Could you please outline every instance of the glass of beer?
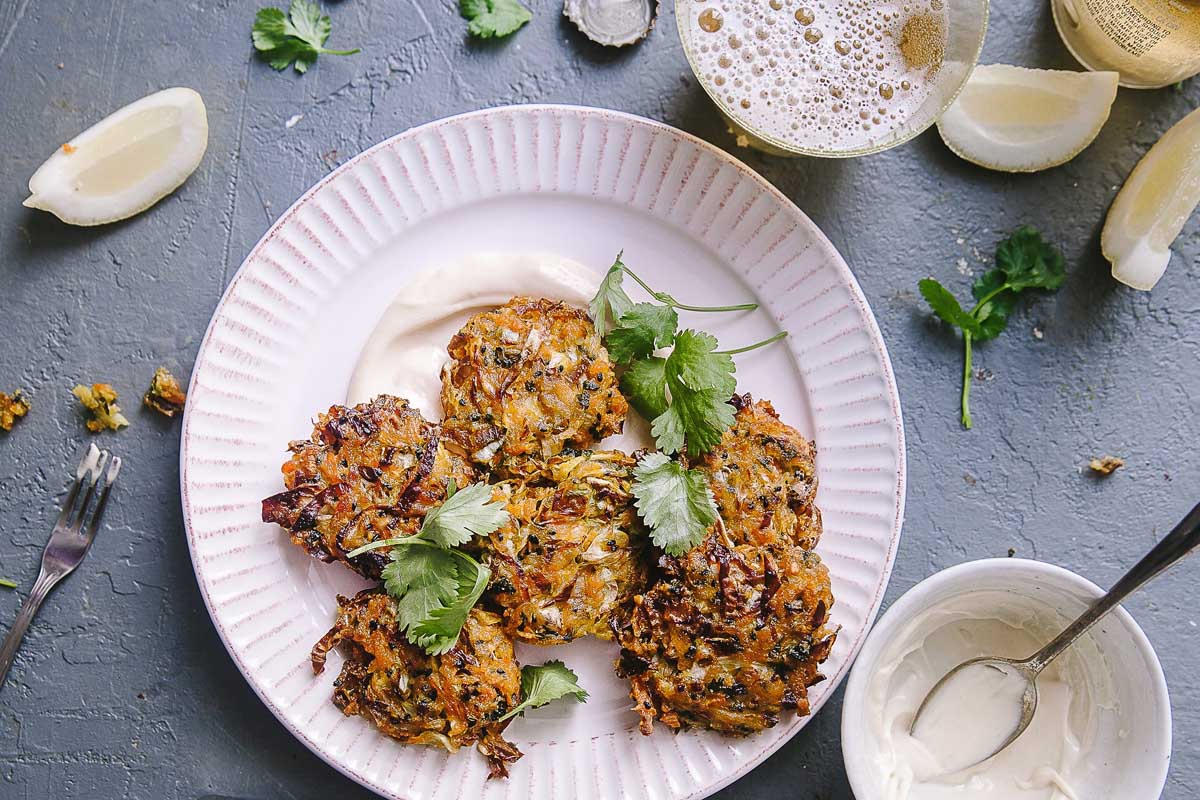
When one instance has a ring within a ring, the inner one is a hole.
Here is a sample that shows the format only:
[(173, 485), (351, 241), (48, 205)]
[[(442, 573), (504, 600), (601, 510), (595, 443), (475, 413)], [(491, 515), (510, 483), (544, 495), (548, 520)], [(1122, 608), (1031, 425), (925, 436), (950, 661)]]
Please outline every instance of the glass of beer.
[(676, 0), (677, 20), (684, 49), (693, 71), (738, 138), (738, 142), (772, 154), (835, 157), (857, 156), (881, 151), (909, 140), (932, 125), (951, 104), (973, 69), (983, 44), (988, 14), (987, 0)]

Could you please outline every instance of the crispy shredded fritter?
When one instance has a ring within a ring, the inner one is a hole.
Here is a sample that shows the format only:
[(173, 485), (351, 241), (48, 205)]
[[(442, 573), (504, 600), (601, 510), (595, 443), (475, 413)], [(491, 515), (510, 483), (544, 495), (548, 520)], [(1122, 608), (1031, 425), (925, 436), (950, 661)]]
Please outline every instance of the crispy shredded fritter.
[(507, 630), (518, 639), (535, 644), (558, 644), (589, 635), (611, 639), (610, 621), (617, 608), (647, 586), (649, 537), (636, 514), (631, 493), (634, 458), (618, 450), (563, 454), (551, 459), (531, 479), (499, 485), (506, 491), (510, 521), (490, 535), (482, 545), (493, 574), (488, 597), (502, 609)]
[(642, 733), (650, 734), (655, 717), (672, 728), (701, 727), (736, 735), (747, 735), (776, 725), (783, 710), (809, 713), (807, 689), (823, 679), (818, 670), (833, 645), (836, 633), (824, 625), (833, 602), (827, 569), (814, 552), (783, 543), (770, 548), (734, 543), (718, 530), (682, 557), (663, 556), (659, 581), (613, 624), (622, 649), (616, 672), (629, 680)]
[(447, 349), (450, 359), (442, 373), (442, 400), (446, 431), (479, 464), (511, 473), (510, 467), (526, 458), (548, 458), (569, 447), (583, 449), (620, 430), (629, 406), (619, 391), (614, 368), (589, 317), (583, 311), (553, 300), (516, 297), (500, 308), (473, 316), (451, 340)]
[(129, 421), (121, 412), (121, 408), (117, 403), (118, 395), (111, 385), (106, 383), (96, 383), (90, 386), (80, 384), (73, 387), (72, 392), (92, 417), (86, 421), (86, 428), (93, 433), (107, 429), (116, 431), (129, 425)]
[(11, 396), (4, 392), (0, 392), (0, 430), (11, 431), (16, 420), (26, 415), (30, 408), (29, 402), (23, 395), (19, 388)]
[(176, 378), (165, 367), (158, 367), (155, 372), (149, 389), (143, 397), (143, 401), (146, 406), (168, 417), (173, 417), (185, 407), (186, 395), (181, 388)]
[(313, 671), (322, 673), (328, 652), (339, 645), (346, 658), (335, 684), (333, 703), (347, 715), (359, 715), (372, 721), (383, 733), (404, 743), (440, 746), (451, 752), (474, 743), (490, 763), (490, 777), (507, 777), (507, 765), (521, 758), (521, 752), (501, 735), (508, 721), (495, 722), (521, 701), (520, 667), (515, 658), (512, 640), (504, 633), (498, 616), (477, 608), (471, 611), (455, 646), (443, 655), (431, 656), (407, 641), (397, 626), (394, 602), (379, 589), (370, 589), (350, 598), (338, 596), (339, 609), (335, 625), (312, 649)]
[(452, 478), (460, 488), (476, 479), (471, 466), (453, 450), (446, 447), (441, 427), (427, 421), (404, 399), (383, 395), (352, 408), (333, 406), (317, 420), (310, 441), (294, 441), (288, 446), (293, 455), (282, 467), (286, 490), (262, 501), (262, 520), (277, 523), (289, 531), (292, 541), (324, 561), (340, 560), (366, 577), (377, 578), (389, 557), (385, 548), (347, 559), (347, 553), (368, 542), (416, 533), (426, 512), (445, 501), (447, 485)]
[(702, 727), (741, 736), (774, 726), (784, 710), (809, 713), (808, 688), (824, 679), (818, 671), (837, 635), (826, 623), (833, 601), (828, 570), (812, 550), (821, 534), (821, 514), (815, 505), (816, 479), (813, 444), (779, 420), (770, 404), (743, 395), (732, 399), (738, 411), (735, 423), (724, 435), (720, 444), (697, 464), (708, 476), (720, 516), (701, 543), (680, 557), (662, 556), (654, 585), (614, 618), (613, 630), (622, 649), (616, 672), (629, 679), (643, 734), (649, 734), (656, 717), (671, 728)]
[(725, 432), (720, 443), (697, 464), (708, 476), (719, 513), (731, 538), (740, 543), (765, 545), (777, 542), (793, 543), (810, 549), (816, 546), (822, 527), (820, 511), (814, 503), (818, 485), (813, 444), (793, 428), (782, 422), (768, 401), (755, 401), (747, 394), (733, 397), (733, 404), (738, 410), (734, 425)]

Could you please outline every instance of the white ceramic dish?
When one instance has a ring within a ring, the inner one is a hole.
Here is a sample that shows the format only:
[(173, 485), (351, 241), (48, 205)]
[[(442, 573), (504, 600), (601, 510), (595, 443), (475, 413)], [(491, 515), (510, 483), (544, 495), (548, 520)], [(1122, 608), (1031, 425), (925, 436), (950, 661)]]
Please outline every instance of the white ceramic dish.
[(345, 718), (329, 701), (340, 657), (318, 678), (309, 669), (308, 650), (332, 623), (336, 597), (366, 585), (345, 568), (317, 563), (287, 541), (278, 528), (260, 522), (260, 499), (281, 489), (280, 469), (288, 440), (308, 437), (315, 413), (343, 400), (359, 349), (398, 289), (417, 272), (480, 250), (552, 252), (604, 270), (618, 250), (646, 278), (693, 304), (757, 297), (763, 308), (751, 314), (686, 317), (731, 345), (759, 340), (783, 326), (794, 334), (785, 344), (737, 357), (740, 390), (770, 398), (786, 420), (816, 440), (825, 534), (818, 549), (831, 570), (836, 599), (831, 619), (843, 628), (812, 697), (815, 714), (843, 677), (881, 601), (900, 532), (905, 486), (904, 438), (895, 384), (880, 333), (853, 276), (834, 248), (805, 215), (755, 173), (715, 147), (659, 123), (613, 112), (559, 105), (493, 109), (439, 121), (403, 133), (352, 159), (303, 196), (255, 246), (220, 302), (197, 356), (183, 428), (181, 483), (184, 516), (197, 579), (215, 625), (239, 669), (273, 713), (313, 751), (359, 783), (391, 798), (563, 797), (700, 798), (737, 778), (778, 748), (807, 722), (790, 716), (762, 735), (738, 740), (702, 733), (638, 735), (625, 685), (612, 674), (613, 645), (589, 639), (563, 647), (519, 650), (523, 662), (564, 658), (592, 695), (588, 704), (555, 703), (514, 722), (507, 734), (525, 753), (507, 781), (485, 781), (486, 765), (478, 754), (399, 745), (359, 718)]
[[(1124, 800), (1152, 800), (1160, 796), (1168, 771), (1171, 749), (1171, 713), (1165, 678), (1155, 652), (1139, 626), (1123, 608), (1115, 609), (1075, 645), (1086, 670), (1097, 670), (1109, 680), (1115, 696), (1099, 716), (1094, 733), (1098, 756), (1089, 760), (1072, 782), (1080, 798), (1120, 798)], [(883, 665), (881, 658), (904, 633), (905, 626), (918, 615), (965, 594), (979, 592), (1002, 592), (1013, 596), (1013, 603), (1029, 603), (1061, 616), (1064, 626), (1104, 592), (1089, 580), (1057, 566), (1029, 560), (997, 558), (964, 563), (942, 571), (922, 581), (893, 604), (874, 626), (850, 674), (843, 703), (842, 746), (848, 777), (857, 800), (879, 800), (882, 796), (875, 760), (878, 740), (863, 733), (872, 729), (872, 708), (868, 698), (871, 679)]]

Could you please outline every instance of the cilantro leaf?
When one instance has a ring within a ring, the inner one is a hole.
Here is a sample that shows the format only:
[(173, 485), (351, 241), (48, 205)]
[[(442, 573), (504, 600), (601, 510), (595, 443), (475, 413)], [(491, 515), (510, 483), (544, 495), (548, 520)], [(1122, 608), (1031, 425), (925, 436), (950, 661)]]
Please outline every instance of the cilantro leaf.
[(620, 390), (644, 419), (652, 421), (665, 412), (668, 407), (666, 392), (666, 359), (658, 356), (635, 360), (620, 378)]
[(619, 253), (599, 285), (597, 292), (589, 303), (589, 312), (597, 332), (602, 338), (615, 328), (618, 320), (633, 308), (634, 304), (622, 287), (624, 268), (621, 258), (623, 254)]
[(271, 67), (277, 70), (283, 70), (293, 63), (297, 72), (304, 73), (320, 54), (339, 55), (350, 55), (360, 52), (358, 48), (350, 50), (337, 50), (325, 49), (324, 44), (331, 32), (331, 21), (329, 16), (322, 14), (320, 6), (315, 0), (292, 0), (287, 16), (278, 8), (263, 8), (257, 12), (252, 31), (252, 40), (255, 48)]
[(445, 607), (456, 599), (459, 590), (457, 557), (453, 551), (421, 544), (407, 544), (396, 547), (392, 552), (391, 560), (384, 568), (382, 574), (385, 590), (396, 601), (398, 626), (406, 632), (429, 617), (434, 610)]
[(939, 282), (932, 278), (925, 278), (918, 283), (920, 293), (927, 301), (936, 314), (944, 321), (974, 335), (979, 335), (980, 325), (974, 316), (963, 310), (957, 299)]
[(969, 404), (970, 387), (972, 375), (972, 342), (993, 339), (1005, 329), (1021, 292), (1027, 289), (1057, 290), (1065, 281), (1065, 261), (1058, 250), (1044, 241), (1039, 232), (1028, 226), (1022, 226), (998, 244), (995, 257), (996, 267), (982, 275), (973, 285), (972, 294), (977, 302), (969, 312), (964, 311), (952, 294), (932, 278), (919, 281), (920, 292), (940, 318), (961, 329), (964, 343), (964, 363), (961, 397), (961, 422), (969, 430), (972, 426)]
[(717, 349), (717, 340), (709, 334), (688, 329), (681, 332), (675, 337), (675, 346), (667, 360), (666, 370), (673, 396), (676, 382), (694, 391), (710, 390), (724, 395), (726, 400), (736, 392), (736, 379), (732, 376), (736, 368), (730, 355), (713, 352)]
[[(1002, 272), (1007, 288), (1018, 292), (1028, 288), (1056, 290), (1065, 282), (1065, 261), (1060, 252), (1042, 239), (1040, 233), (1028, 226), (1022, 226), (997, 246), (995, 259), (997, 267), (990, 272)], [(978, 282), (974, 291), (977, 300), (982, 298), (979, 283), (986, 283), (989, 273)]]
[(641, 458), (634, 470), (633, 492), (637, 511), (651, 531), (652, 541), (671, 555), (680, 555), (699, 543), (718, 516), (712, 493), (704, 473), (697, 469), (686, 469), (680, 464), (662, 453), (649, 453)]
[(469, 21), (468, 28), (470, 34), (480, 38), (497, 38), (510, 35), (532, 19), (532, 12), (517, 0), (460, 0), (460, 14)]
[(579, 684), (577, 675), (561, 661), (551, 660), (540, 666), (523, 666), (521, 670), (521, 688), (522, 702), (496, 721), (502, 721), (523, 712), (528, 709), (541, 707), (554, 700), (572, 695), (578, 702), (586, 702), (588, 694)]
[(653, 354), (655, 349), (669, 346), (673, 343), (678, 323), (678, 314), (672, 307), (647, 303), (638, 303), (620, 316), (615, 327), (606, 337), (605, 342), (610, 356), (617, 364), (628, 364), (636, 358), (645, 358)]
[(477, 483), (452, 493), (442, 505), (429, 512), (424, 519), (419, 534), (421, 538), (444, 547), (454, 547), (465, 543), (475, 536), (483, 536), (491, 533), (503, 525), (509, 518), (503, 500), (492, 501), (492, 488), (485, 484)]
[(456, 591), (452, 599), (429, 611), (425, 617), (411, 626), (409, 633), (411, 640), (431, 655), (440, 655), (452, 649), (456, 643), (470, 611), (475, 605), (486, 588), (491, 576), (490, 570), (460, 551), (442, 551), (453, 554), (457, 558)]
[(729, 401), (731, 395), (713, 390), (694, 391), (669, 379), (672, 401), (666, 411), (652, 421), (651, 430), (661, 450), (666, 453), (676, 453), (684, 449), (685, 444), (689, 454), (696, 455), (706, 453), (718, 445), (724, 432), (735, 422), (736, 412)]

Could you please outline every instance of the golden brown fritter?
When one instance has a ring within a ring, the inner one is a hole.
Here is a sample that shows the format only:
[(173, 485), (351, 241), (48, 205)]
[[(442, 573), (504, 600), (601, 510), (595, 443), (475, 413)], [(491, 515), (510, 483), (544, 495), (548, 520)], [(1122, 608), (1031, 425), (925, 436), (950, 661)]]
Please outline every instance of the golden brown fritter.
[(614, 631), (622, 649), (616, 672), (629, 679), (642, 734), (650, 734), (655, 717), (672, 728), (701, 727), (744, 736), (776, 725), (784, 709), (808, 714), (807, 688), (823, 680), (818, 670), (833, 644), (836, 633), (824, 626), (833, 601), (827, 570), (815, 553), (790, 544), (767, 548), (735, 543), (718, 530), (681, 557), (664, 556), (660, 563), (662, 575), (653, 587), (614, 622)]
[(782, 542), (796, 544), (809, 549), (816, 546), (822, 528), (820, 511), (815, 504), (817, 482), (814, 445), (793, 428), (782, 422), (768, 401), (755, 401), (748, 394), (733, 397), (733, 403), (738, 409), (734, 425), (725, 432), (719, 445), (698, 462), (697, 466), (707, 473), (717, 506), (729, 537), (736, 543), (766, 545)]
[(590, 319), (583, 311), (552, 300), (515, 297), (499, 309), (473, 316), (452, 339), (447, 348), (450, 359), (442, 373), (442, 401), (446, 431), (477, 464), (514, 474), (510, 467), (527, 458), (550, 458), (568, 447), (583, 449), (620, 430), (629, 407), (619, 390), (613, 366)]
[(352, 408), (334, 406), (319, 417), (309, 441), (293, 441), (288, 447), (294, 455), (282, 466), (286, 491), (263, 500), (262, 520), (277, 523), (289, 531), (292, 541), (324, 561), (340, 560), (366, 577), (377, 578), (389, 556), (384, 548), (348, 560), (347, 553), (368, 542), (416, 533), (426, 512), (445, 501), (447, 484), (452, 478), (460, 488), (474, 481), (473, 467), (446, 445), (441, 427), (427, 421), (403, 399), (384, 395)]
[(506, 629), (518, 639), (535, 644), (558, 644), (590, 634), (611, 640), (610, 620), (617, 608), (646, 587), (648, 579), (647, 556), (649, 537), (637, 515), (630, 490), (635, 459), (619, 450), (561, 454), (549, 460), (531, 479), (499, 485), (506, 491), (510, 521), (490, 535), (483, 544), (486, 560), (493, 572), (489, 596), (503, 611)]
[(515, 658), (512, 640), (503, 631), (497, 615), (475, 608), (470, 613), (455, 646), (443, 655), (431, 656), (407, 641), (396, 625), (394, 603), (383, 591), (371, 588), (351, 598), (338, 596), (339, 610), (334, 627), (312, 648), (313, 672), (322, 673), (328, 652), (339, 644), (346, 660), (334, 685), (333, 703), (347, 715), (359, 715), (372, 721), (383, 733), (404, 743), (440, 746), (452, 752), (475, 743), (490, 763), (492, 777), (506, 777), (508, 765), (521, 757), (520, 751), (501, 736), (508, 721), (496, 721), (520, 702), (520, 667)]

